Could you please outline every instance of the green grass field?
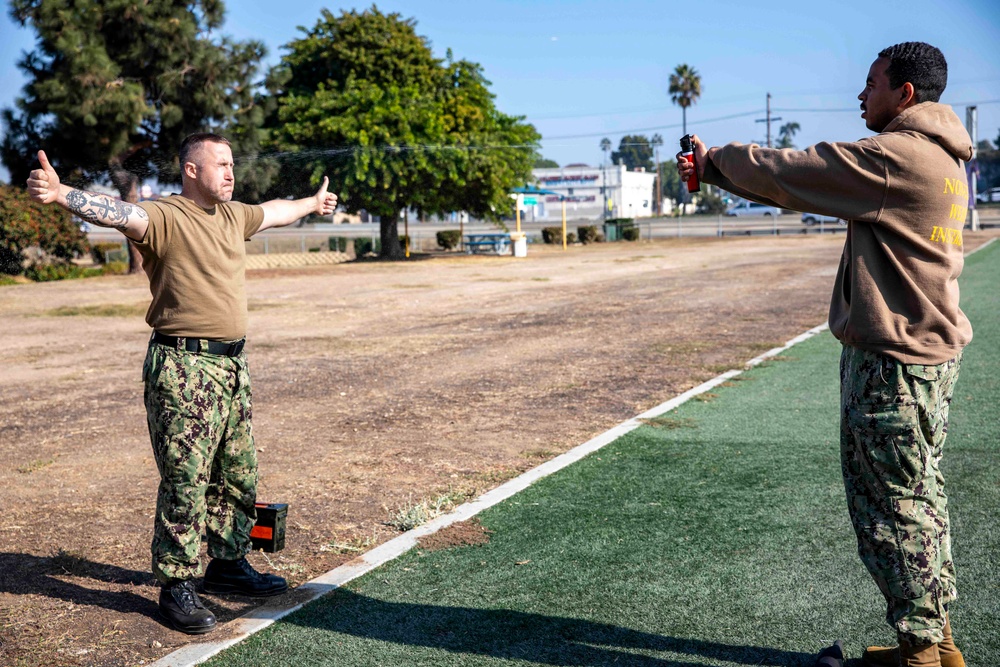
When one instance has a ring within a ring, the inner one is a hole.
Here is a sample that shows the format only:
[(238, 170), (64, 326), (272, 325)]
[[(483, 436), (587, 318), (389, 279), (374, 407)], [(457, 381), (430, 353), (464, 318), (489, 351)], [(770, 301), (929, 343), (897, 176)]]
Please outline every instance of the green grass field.
[[(415, 665), (811, 665), (815, 652), (839, 637), (846, 640), (847, 657), (857, 658), (866, 644), (892, 642), (881, 598), (857, 557), (840, 478), (838, 443), (838, 343), (826, 332), (626, 436), (479, 516), (492, 535), (489, 544), (430, 552), (414, 550), (266, 629), (207, 663), (214, 666)], [(995, 405), (1000, 404), (1000, 243), (969, 258), (963, 280), (963, 306), (976, 328), (955, 397), (944, 468), (949, 484), (960, 597), (952, 611), (956, 637), (970, 667), (1000, 665), (1000, 449)]]

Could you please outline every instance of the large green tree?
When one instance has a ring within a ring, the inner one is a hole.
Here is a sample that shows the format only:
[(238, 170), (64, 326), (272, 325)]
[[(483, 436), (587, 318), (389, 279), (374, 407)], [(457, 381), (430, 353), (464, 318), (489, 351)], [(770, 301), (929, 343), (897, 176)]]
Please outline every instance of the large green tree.
[(618, 150), (611, 153), (612, 164), (624, 164), (629, 170), (634, 171), (640, 168), (647, 171), (654, 171), (653, 148), (649, 138), (643, 135), (624, 135), (620, 141)]
[(405, 210), (413, 208), (423, 214), (442, 214), (462, 209), (479, 218), (497, 219), (513, 210), (509, 189), (528, 181), (537, 153), (538, 132), (521, 118), (499, 113), (480, 65), (467, 61), (435, 58), (426, 39), (416, 34), (414, 20), (383, 13), (374, 6), (364, 11), (346, 11), (337, 16), (326, 10), (304, 37), (291, 42), (280, 66), (284, 82), (274, 129), (275, 147), (299, 156), (283, 173), (301, 170), (312, 182), (327, 173), (349, 210), (364, 210), (380, 216), (381, 256), (394, 259), (403, 256), (398, 240), (398, 221)]
[[(265, 48), (257, 41), (237, 42), (216, 35), (223, 22), (224, 8), (221, 0), (12, 0), (10, 12), (15, 21), (37, 32), (36, 48), (17, 64), (30, 77), (14, 109), (2, 110), (6, 130), (0, 153), (14, 183), (23, 182), (32, 167), (36, 149), (42, 148), (68, 182), (110, 181), (126, 201), (137, 201), (139, 182), (153, 177), (164, 183), (179, 182), (177, 152), (181, 139), (191, 132), (234, 128), (234, 153), (253, 152), (259, 141), (263, 111), (255, 108), (254, 79)], [(255, 170), (250, 175), (266, 179), (267, 170)], [(265, 186), (250, 179), (249, 187), (259, 190)]]
[(671, 97), (672, 102), (682, 108), (682, 122), (683, 134), (687, 135), (686, 124), (686, 109), (696, 102), (701, 95), (701, 78), (697, 70), (684, 63), (677, 66), (669, 78), (668, 92)]
[(659, 168), (659, 173), (661, 181), (661, 191), (667, 195), (680, 201), (683, 197), (681, 193), (683, 189), (686, 193), (686, 184), (681, 182), (677, 169), (677, 164), (675, 160), (670, 159), (660, 163)]

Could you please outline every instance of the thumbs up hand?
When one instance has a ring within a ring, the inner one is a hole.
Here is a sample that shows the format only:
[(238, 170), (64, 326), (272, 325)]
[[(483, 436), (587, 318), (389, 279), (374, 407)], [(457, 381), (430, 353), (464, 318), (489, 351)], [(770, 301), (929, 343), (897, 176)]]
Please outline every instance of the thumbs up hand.
[(26, 182), (29, 195), (33, 201), (43, 204), (49, 204), (57, 201), (60, 193), (60, 181), (59, 177), (47, 158), (45, 152), (40, 150), (37, 155), (41, 168), (31, 171)]
[(328, 192), (329, 182), (328, 177), (324, 176), (321, 186), (315, 195), (316, 205), (314, 212), (318, 215), (324, 216), (332, 214), (336, 209), (338, 198), (336, 194)]

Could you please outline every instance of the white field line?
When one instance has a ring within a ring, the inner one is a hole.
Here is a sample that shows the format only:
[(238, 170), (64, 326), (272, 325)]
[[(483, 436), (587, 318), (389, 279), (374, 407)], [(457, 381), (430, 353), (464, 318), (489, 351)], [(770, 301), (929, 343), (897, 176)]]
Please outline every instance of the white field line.
[[(299, 596), (306, 592), (307, 597), (294, 605), (269, 605), (258, 608), (226, 625), (227, 639), (193, 643), (172, 652), (149, 667), (189, 667), (201, 663), (346, 583), (402, 555), (414, 547), (420, 539), (452, 524), (466, 520), (516, 494), (537, 481), (562, 469), (607, 445), (642, 425), (643, 421), (663, 414), (740, 374), (743, 370), (730, 370), (655, 407), (618, 425), (569, 451), (538, 466), (442, 516), (411, 530), (332, 570), (298, 587)], [(772, 349), (747, 362), (743, 367), (751, 368), (826, 330), (829, 325), (823, 324), (809, 330), (778, 347)]]
[(997, 240), (997, 237), (993, 237), (978, 247), (966, 254), (966, 256), (969, 256), (984, 249), (989, 246)]

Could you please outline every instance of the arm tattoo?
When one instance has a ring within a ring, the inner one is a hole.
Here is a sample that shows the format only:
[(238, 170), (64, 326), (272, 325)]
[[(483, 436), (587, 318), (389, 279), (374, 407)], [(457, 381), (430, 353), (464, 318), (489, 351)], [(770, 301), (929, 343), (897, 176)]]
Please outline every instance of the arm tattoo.
[(134, 215), (142, 219), (148, 219), (146, 212), (142, 209), (131, 204), (104, 195), (73, 189), (66, 196), (67, 206), (72, 212), (88, 222), (98, 226), (109, 227), (125, 232), (130, 216)]

